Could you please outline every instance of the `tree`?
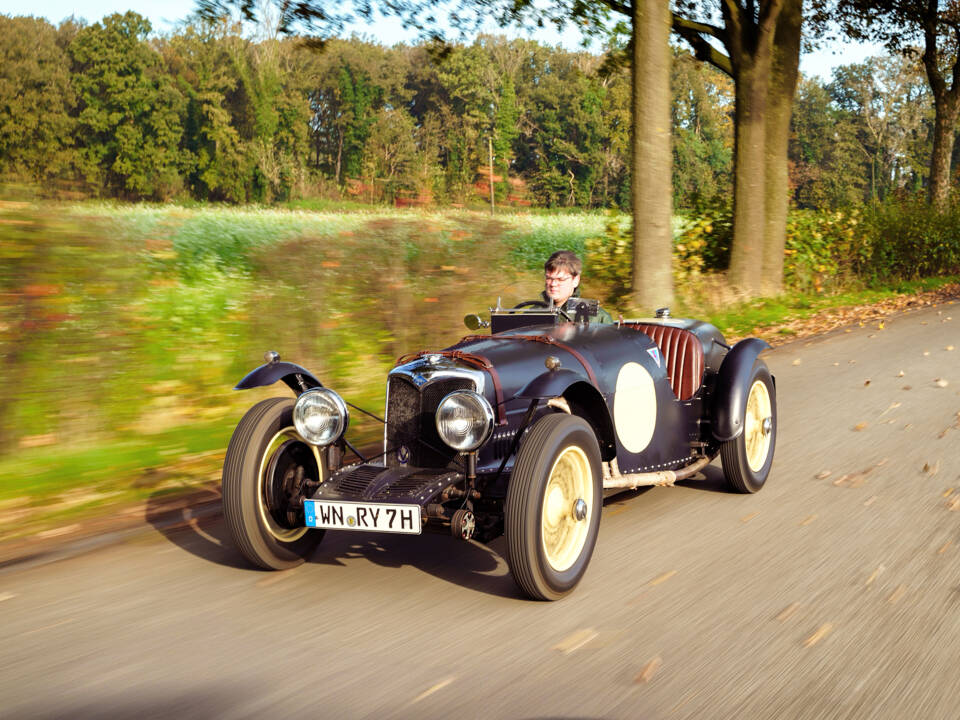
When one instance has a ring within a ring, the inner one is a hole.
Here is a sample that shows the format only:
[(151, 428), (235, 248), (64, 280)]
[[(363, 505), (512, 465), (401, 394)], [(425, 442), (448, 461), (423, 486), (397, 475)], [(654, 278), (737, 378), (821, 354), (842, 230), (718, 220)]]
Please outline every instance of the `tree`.
[[(729, 275), (730, 283), (748, 296), (762, 293), (775, 294), (782, 290), (783, 262), (788, 196), (787, 146), (792, 105), (798, 74), (802, 19), (802, 0), (730, 0), (719, 4), (722, 25), (710, 21), (713, 13), (708, 4), (680, 3), (674, 18), (673, 29), (691, 45), (698, 59), (710, 63), (731, 77), (735, 84), (734, 234)], [(720, 41), (725, 53), (710, 43), (711, 39)]]
[(671, 304), (673, 300), (672, 261), (672, 185), (668, 180), (672, 169), (670, 112), (671, 108), (670, 79), (672, 55), (669, 44), (672, 20), (669, 4), (663, 0), (633, 0), (631, 29), (632, 61), (632, 113), (631, 192), (633, 216), (633, 268), (632, 297), (634, 306), (645, 309)]
[[(945, 208), (949, 196), (951, 161), (960, 106), (960, 6), (955, 2), (919, 2), (915, 0), (839, 0), (845, 28), (850, 36), (858, 40), (868, 39), (883, 43), (893, 53), (904, 53), (914, 57), (918, 55), (926, 74), (933, 97), (935, 112), (932, 149), (929, 167), (928, 200), (938, 208)], [(922, 45), (922, 53), (913, 49), (916, 44)]]
[(908, 149), (922, 128), (926, 112), (931, 104), (925, 81), (915, 63), (900, 55), (868, 58), (865, 62), (841, 66), (834, 71), (834, 79), (829, 88), (837, 105), (858, 123), (859, 129), (859, 145), (869, 165), (869, 196), (871, 200), (884, 199), (913, 173), (913, 164), (907, 156)]
[[(529, 0), (476, 0), (461, 5), (449, 18), (454, 27), (463, 30), (479, 28), (491, 15), (502, 25), (531, 22), (541, 28), (547, 21), (561, 27), (570, 21), (593, 35), (608, 35), (607, 17), (611, 11), (623, 15), (631, 28), (632, 60), (634, 64), (633, 101), (632, 182), (634, 250), (634, 273), (632, 284), (634, 303), (643, 307), (669, 304), (673, 298), (671, 259), (672, 237), (669, 220), (672, 207), (670, 176), (671, 158), (669, 147), (669, 3), (665, 0), (634, 0), (630, 4), (612, 0), (556, 0), (545, 8)], [(298, 27), (318, 34), (318, 43), (328, 33), (342, 29), (346, 20), (356, 16), (349, 6), (316, 0), (282, 0), (278, 4), (281, 19), (278, 26), (289, 32)], [(435, 16), (436, 0), (413, 0), (404, 3), (386, 2), (375, 4), (369, 1), (358, 4), (359, 16), (369, 18), (377, 12), (404, 16), (406, 22), (435, 37), (440, 37)], [(203, 13), (218, 15), (236, 6), (247, 17), (256, 17), (257, 0), (199, 0)]]
[(800, 80), (793, 112), (791, 137), (788, 154), (790, 163), (790, 183), (793, 189), (793, 199), (798, 207), (829, 210), (862, 204), (869, 190), (867, 163), (869, 159), (863, 150), (860, 119), (854, 113), (836, 104), (828, 88), (815, 78)]
[(31, 17), (7, 17), (0, 14), (0, 173), (37, 183), (43, 183), (70, 175), (77, 163), (73, 142), (75, 92), (70, 81), (70, 61), (60, 44), (57, 30), (44, 20)]
[(167, 67), (187, 101), (184, 149), (192, 159), (188, 180), (192, 195), (200, 199), (242, 202), (247, 201), (252, 168), (247, 156), (247, 149), (239, 134), (231, 100), (239, 80), (232, 70), (228, 43), (237, 42), (236, 29), (223, 22), (217, 23), (198, 21), (181, 28), (177, 34), (162, 42), (161, 51)]
[(159, 55), (145, 42), (150, 30), (150, 22), (134, 12), (107, 16), (102, 22), (82, 29), (67, 48), (73, 60), (73, 83), (78, 95), (77, 137), (84, 171), (90, 183), (121, 196), (166, 199), (177, 193), (182, 185), (183, 157), (179, 154), (182, 131), (181, 117), (185, 109), (185, 99), (162, 70)]
[(722, 204), (730, 197), (733, 138), (733, 85), (729, 77), (708, 64), (700, 63), (686, 50), (675, 49), (671, 82), (673, 90), (672, 115), (674, 165), (673, 170), (674, 207), (691, 209)]

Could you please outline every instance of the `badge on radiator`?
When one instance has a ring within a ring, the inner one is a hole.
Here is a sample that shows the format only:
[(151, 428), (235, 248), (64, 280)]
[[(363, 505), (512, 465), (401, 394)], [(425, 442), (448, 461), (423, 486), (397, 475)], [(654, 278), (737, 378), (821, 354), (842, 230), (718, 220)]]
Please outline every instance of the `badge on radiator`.
[(653, 348), (646, 350), (655, 361), (658, 367), (662, 366), (661, 365), (661, 357), (660, 353), (659, 348)]
[(396, 458), (400, 465), (405, 466), (408, 464), (411, 456), (411, 453), (409, 449), (406, 445), (401, 445), (396, 452)]

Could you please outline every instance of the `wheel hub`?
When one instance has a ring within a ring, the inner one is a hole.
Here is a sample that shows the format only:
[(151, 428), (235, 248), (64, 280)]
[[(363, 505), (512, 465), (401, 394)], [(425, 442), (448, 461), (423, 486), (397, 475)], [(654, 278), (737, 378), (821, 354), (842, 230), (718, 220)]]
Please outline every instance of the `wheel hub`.
[(578, 498), (574, 504), (573, 516), (578, 521), (583, 521), (586, 517), (588, 508), (586, 502), (582, 498)]

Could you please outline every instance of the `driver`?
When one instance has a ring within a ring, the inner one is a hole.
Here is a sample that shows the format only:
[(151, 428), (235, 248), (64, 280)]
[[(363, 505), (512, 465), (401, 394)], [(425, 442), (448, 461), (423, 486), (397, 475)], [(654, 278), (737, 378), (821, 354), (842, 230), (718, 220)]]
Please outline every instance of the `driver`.
[[(580, 297), (580, 285), (582, 262), (574, 252), (569, 250), (561, 250), (555, 252), (549, 257), (544, 266), (545, 276), (545, 290), (541, 293), (542, 301), (548, 305), (552, 299), (554, 306), (563, 306), (569, 299)], [(612, 317), (603, 308), (599, 308), (598, 315), (590, 320), (593, 322), (604, 323), (613, 323)]]

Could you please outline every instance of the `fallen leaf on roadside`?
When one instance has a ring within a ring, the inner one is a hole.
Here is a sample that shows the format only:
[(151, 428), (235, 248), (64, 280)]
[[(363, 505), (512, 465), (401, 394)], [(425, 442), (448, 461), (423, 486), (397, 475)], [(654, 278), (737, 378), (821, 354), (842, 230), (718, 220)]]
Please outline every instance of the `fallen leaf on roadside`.
[(885, 570), (885, 566), (881, 564), (877, 567), (865, 582), (865, 586), (871, 585)]
[(653, 676), (662, 664), (662, 660), (660, 656), (656, 656), (646, 663), (637, 675), (635, 679), (635, 683), (648, 683)]
[(941, 378), (937, 378), (934, 382), (935, 386), (943, 388), (948, 386), (949, 382), (946, 380)]
[(864, 430), (867, 426), (868, 428), (868, 423), (866, 422), (861, 422), (859, 423), (853, 427), (853, 430), (858, 432)]
[(888, 412), (893, 409), (899, 408), (902, 404), (901, 402), (892, 402), (885, 410), (881, 412), (880, 417), (881, 417)]
[(805, 526), (809, 525), (814, 522), (817, 517), (817, 514), (812, 514), (799, 523), (799, 526)]
[(826, 623), (819, 628), (810, 636), (804, 641), (804, 647), (811, 647), (824, 638), (829, 635), (833, 628), (832, 623)]
[(903, 377), (905, 374), (903, 370), (900, 370), (897, 376), (898, 377)]
[(941, 496), (945, 498), (950, 496), (953, 492), (953, 488), (948, 488)]
[(878, 324), (878, 328), (879, 330), (883, 330), (885, 327), (884, 321), (882, 319)]
[(930, 352), (928, 351), (924, 351), (923, 354), (925, 357), (930, 355)]
[(668, 572), (651, 581), (650, 581), (649, 585), (653, 586), (658, 585), (668, 580), (676, 574), (677, 574), (677, 570), (672, 570)]
[(776, 618), (777, 620), (782, 622), (792, 616), (801, 605), (799, 602), (794, 602), (779, 613)]
[(912, 427), (912, 423), (908, 423), (906, 424), (905, 424), (903, 429), (906, 430), (911, 428)]
[(751, 513), (745, 516), (740, 519), (741, 523), (746, 523), (756, 517), (760, 514), (759, 511)]
[(901, 584), (893, 592), (888, 599), (888, 603), (892, 604), (896, 604), (903, 596), (907, 592), (907, 587)]
[(960, 510), (960, 496), (951, 500), (946, 503), (948, 510), (952, 511), (956, 511)]
[(833, 366), (839, 366), (839, 363), (834, 361)]
[(833, 486), (839, 486), (845, 483), (851, 476), (850, 474), (845, 474), (833, 481)]
[(945, 347), (946, 352), (947, 351), (952, 351), (954, 350), (954, 346), (953, 345), (949, 345)]
[(825, 479), (831, 475), (833, 471), (827, 470), (823, 470), (815, 476), (815, 479), (820, 480)]
[(598, 636), (598, 632), (593, 628), (584, 628), (572, 634), (553, 647), (552, 649), (557, 650), (564, 654), (569, 654), (582, 647)]
[(902, 387), (902, 390), (908, 391), (912, 389), (912, 386), (908, 385), (906, 385)]
[(869, 386), (871, 382), (870, 378), (864, 381), (864, 386)]
[(926, 473), (932, 476), (936, 474), (939, 470), (940, 464), (939, 460), (932, 465), (928, 463), (924, 463), (922, 470)]
[(937, 554), (942, 554), (952, 545), (952, 541), (947, 541), (944, 545), (940, 547)]
[(869, 499), (864, 502), (864, 506), (869, 506), (873, 504), (877, 499), (878, 496), (871, 496)]

